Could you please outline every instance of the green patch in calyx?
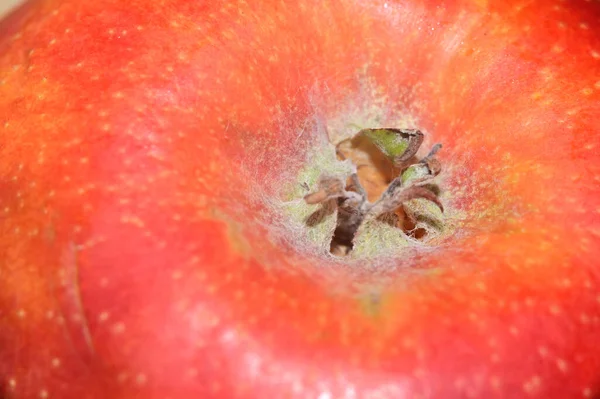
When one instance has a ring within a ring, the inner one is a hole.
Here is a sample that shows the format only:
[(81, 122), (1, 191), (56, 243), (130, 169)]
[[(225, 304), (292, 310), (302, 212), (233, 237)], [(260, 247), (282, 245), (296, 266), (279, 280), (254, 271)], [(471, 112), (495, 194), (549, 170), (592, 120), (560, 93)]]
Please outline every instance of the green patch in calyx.
[(357, 133), (365, 136), (384, 154), (388, 157), (398, 166), (407, 161), (414, 156), (421, 145), (424, 137), (422, 133), (416, 129), (403, 129), (381, 128), (375, 129), (364, 129)]
[[(349, 255), (353, 258), (370, 258), (392, 252), (407, 246), (424, 234), (416, 235), (415, 231), (430, 232), (443, 229), (442, 215), (443, 206), (438, 197), (439, 191), (432, 181), (439, 173), (442, 167), (435, 156), (442, 146), (437, 143), (426, 157), (416, 161), (415, 156), (423, 140), (423, 134), (417, 129), (383, 129), (363, 129), (356, 134), (366, 137), (385, 155), (391, 160), (399, 172), (376, 201), (369, 203), (367, 191), (363, 188), (355, 168), (348, 161), (340, 162), (329, 152), (320, 155), (318, 162), (308, 162), (309, 166), (299, 174), (304, 196), (301, 202), (291, 200), (288, 204), (296, 222), (303, 223), (308, 230), (309, 239), (338, 256)], [(298, 198), (300, 192), (296, 191), (294, 197)]]

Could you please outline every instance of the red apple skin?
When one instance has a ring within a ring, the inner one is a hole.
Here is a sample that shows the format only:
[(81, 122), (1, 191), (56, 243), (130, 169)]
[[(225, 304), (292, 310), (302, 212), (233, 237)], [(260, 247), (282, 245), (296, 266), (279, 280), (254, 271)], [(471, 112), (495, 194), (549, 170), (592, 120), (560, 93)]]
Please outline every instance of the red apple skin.
[[(582, 398), (600, 394), (600, 136), (600, 7), (594, 1), (391, 1), (311, 0), (297, 1), (47, 1), (31, 2), (3, 23), (0, 44), (0, 380), (3, 398), (423, 398), (503, 397)], [(291, 233), (268, 205), (292, 179), (317, 137), (306, 123), (352, 116), (351, 102), (364, 108), (381, 98), (390, 119), (409, 114), (428, 134), (429, 142), (443, 142), (445, 207), (462, 215), (453, 232), (435, 246), (408, 250), (405, 255), (376, 267), (366, 262), (346, 265), (289, 239)], [(372, 302), (367, 286), (380, 288)]]

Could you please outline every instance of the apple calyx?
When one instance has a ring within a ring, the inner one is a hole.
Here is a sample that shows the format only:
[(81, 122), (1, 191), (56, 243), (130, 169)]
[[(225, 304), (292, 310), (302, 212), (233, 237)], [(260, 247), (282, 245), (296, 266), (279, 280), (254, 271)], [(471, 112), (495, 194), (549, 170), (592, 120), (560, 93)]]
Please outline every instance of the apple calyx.
[[(308, 204), (322, 204), (326, 206), (332, 203), (337, 209), (337, 222), (331, 242), (331, 252), (338, 255), (347, 255), (353, 248), (355, 236), (362, 225), (370, 221), (379, 220), (393, 220), (394, 211), (402, 211), (415, 226), (416, 222), (410, 212), (405, 209), (404, 204), (412, 199), (425, 199), (433, 203), (443, 212), (444, 208), (436, 193), (426, 186), (441, 172), (441, 164), (435, 156), (442, 146), (440, 143), (434, 145), (428, 154), (418, 162), (410, 164), (423, 141), (423, 134), (417, 129), (385, 129), (364, 129), (357, 133), (366, 137), (399, 168), (400, 172), (389, 184), (386, 189), (375, 202), (369, 202), (367, 191), (360, 182), (358, 174), (355, 172), (344, 178), (323, 173), (319, 178), (316, 190), (304, 196), (304, 201)], [(400, 223), (391, 223), (401, 228)]]

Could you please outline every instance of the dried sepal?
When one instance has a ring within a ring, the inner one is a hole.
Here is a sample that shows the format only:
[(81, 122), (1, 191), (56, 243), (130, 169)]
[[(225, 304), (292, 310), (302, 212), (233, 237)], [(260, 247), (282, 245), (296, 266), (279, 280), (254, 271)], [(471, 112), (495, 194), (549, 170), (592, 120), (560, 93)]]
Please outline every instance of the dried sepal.
[(427, 156), (417, 163), (411, 165), (404, 170), (399, 178), (402, 182), (403, 185), (407, 187), (411, 185), (421, 185), (431, 180), (441, 172), (441, 164), (435, 155), (441, 148), (441, 144), (436, 144)]
[(432, 176), (437, 176), (441, 171), (441, 164), (435, 156), (439, 151), (442, 147), (442, 144), (436, 143), (432, 148), (427, 156), (422, 159), (419, 163), (424, 164), (428, 167), (429, 171)]
[(393, 192), (386, 192), (369, 210), (366, 217), (375, 218), (385, 213), (392, 212), (399, 208), (404, 203), (413, 199), (423, 198), (436, 204), (443, 213), (443, 206), (437, 196), (430, 190), (426, 188), (418, 186), (410, 186), (410, 187), (397, 190)]
[(426, 183), (433, 179), (440, 172), (441, 168), (438, 161), (434, 158), (425, 163), (419, 163), (411, 165), (403, 172), (401, 176), (395, 179), (402, 182), (402, 186), (406, 187), (416, 185), (421, 185)]
[(366, 201), (367, 196), (367, 192), (366, 191), (360, 182), (357, 174), (353, 173), (350, 177), (350, 185), (349, 189), (352, 190), (352, 189), (362, 197), (363, 201)]
[(436, 143), (432, 148), (426, 157), (425, 156), (421, 162), (422, 162), (430, 158), (434, 157), (437, 153), (442, 148), (442, 144), (440, 143)]
[(343, 196), (345, 192), (344, 181), (337, 177), (321, 176), (318, 182), (317, 187), (317, 191), (306, 195), (304, 199), (307, 204), (316, 204), (321, 203), (330, 199), (337, 198)]
[(379, 129), (364, 129), (357, 133), (365, 136), (383, 153), (392, 160), (396, 167), (401, 167), (414, 156), (415, 156), (423, 141), (424, 137), (423, 133), (417, 129), (377, 128)]
[(433, 158), (426, 159), (423, 163), (428, 167), (430, 175), (434, 177), (438, 175), (441, 171), (441, 164), (439, 160), (437, 158), (433, 157)]

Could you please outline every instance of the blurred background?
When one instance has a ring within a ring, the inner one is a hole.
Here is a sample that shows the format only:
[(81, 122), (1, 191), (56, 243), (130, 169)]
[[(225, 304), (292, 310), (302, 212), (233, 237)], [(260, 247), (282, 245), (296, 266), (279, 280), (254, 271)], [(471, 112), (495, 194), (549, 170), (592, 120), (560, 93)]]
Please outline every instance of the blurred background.
[(4, 16), (7, 13), (17, 5), (23, 2), (23, 0), (0, 0), (0, 17)]

